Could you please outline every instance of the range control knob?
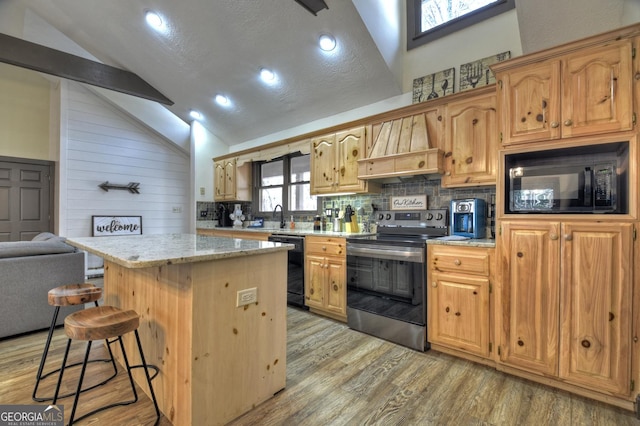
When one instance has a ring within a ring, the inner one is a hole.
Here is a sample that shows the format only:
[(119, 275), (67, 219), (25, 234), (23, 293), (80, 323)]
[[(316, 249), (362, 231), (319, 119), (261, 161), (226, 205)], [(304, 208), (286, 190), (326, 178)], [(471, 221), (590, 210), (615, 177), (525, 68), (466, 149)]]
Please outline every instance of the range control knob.
[(431, 220), (433, 219), (433, 215), (432, 213), (428, 213), (427, 216), (427, 220)]
[(443, 219), (443, 215), (442, 213), (438, 213), (437, 216), (437, 220), (441, 220)]
[(378, 213), (378, 220), (383, 220), (384, 218), (384, 214), (380, 213), (379, 215)]
[(391, 214), (389, 213), (387, 213), (385, 219), (387, 220), (391, 220)]

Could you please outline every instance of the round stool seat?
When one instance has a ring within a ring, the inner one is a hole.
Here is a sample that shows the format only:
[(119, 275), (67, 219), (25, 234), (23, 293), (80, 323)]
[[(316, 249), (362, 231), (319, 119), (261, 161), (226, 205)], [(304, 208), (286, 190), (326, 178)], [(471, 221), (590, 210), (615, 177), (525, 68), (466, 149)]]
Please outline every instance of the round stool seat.
[(101, 340), (120, 336), (137, 329), (139, 325), (139, 316), (135, 311), (131, 310), (125, 311), (113, 306), (100, 306), (86, 309), (72, 313), (65, 318), (65, 332), (70, 339), (79, 340)]
[(48, 291), (48, 303), (52, 306), (67, 306), (78, 305), (98, 301), (102, 295), (102, 289), (92, 284), (86, 283), (59, 286)]

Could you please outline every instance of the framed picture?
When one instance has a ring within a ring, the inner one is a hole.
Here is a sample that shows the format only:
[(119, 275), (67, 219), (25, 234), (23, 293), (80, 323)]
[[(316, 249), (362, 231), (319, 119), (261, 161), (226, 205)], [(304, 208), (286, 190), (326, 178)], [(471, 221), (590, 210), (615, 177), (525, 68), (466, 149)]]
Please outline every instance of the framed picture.
[(511, 56), (510, 51), (506, 51), (495, 55), (464, 64), (460, 65), (460, 79), (459, 92), (495, 83), (495, 76), (488, 66), (509, 59)]
[(454, 86), (455, 68), (450, 68), (425, 76), (414, 79), (413, 84), (412, 103), (417, 103), (445, 96), (454, 93)]
[(110, 236), (133, 235), (142, 235), (142, 220), (141, 216), (92, 216), (92, 236)]

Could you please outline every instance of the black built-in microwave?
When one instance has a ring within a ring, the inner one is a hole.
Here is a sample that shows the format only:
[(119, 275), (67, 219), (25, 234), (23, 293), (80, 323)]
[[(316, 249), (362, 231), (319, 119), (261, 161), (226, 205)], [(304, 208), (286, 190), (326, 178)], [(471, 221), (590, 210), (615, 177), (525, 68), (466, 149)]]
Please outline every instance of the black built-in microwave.
[(505, 213), (604, 213), (623, 214), (628, 213), (627, 193), (628, 183), (628, 142), (612, 143), (543, 151), (510, 154), (505, 156), (505, 192), (508, 196), (505, 202)]

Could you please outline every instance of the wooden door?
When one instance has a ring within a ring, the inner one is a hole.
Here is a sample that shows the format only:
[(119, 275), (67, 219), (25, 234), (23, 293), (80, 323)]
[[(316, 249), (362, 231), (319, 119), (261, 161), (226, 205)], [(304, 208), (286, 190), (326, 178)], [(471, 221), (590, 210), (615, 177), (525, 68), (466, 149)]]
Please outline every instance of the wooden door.
[(498, 109), (500, 116), (503, 146), (509, 144), (556, 139), (561, 137), (560, 114), (560, 64), (557, 60), (522, 67), (518, 69), (502, 73), (497, 76), (498, 84)]
[(43, 161), (31, 160), (19, 161), (20, 160), (0, 161), (0, 241), (21, 241), (30, 240), (39, 233), (53, 231), (53, 224), (51, 210), (52, 202), (51, 197), (53, 193), (53, 163)]
[(630, 394), (632, 290), (633, 224), (595, 223), (565, 223), (562, 230), (563, 248), (562, 258), (563, 272), (562, 281), (561, 326), (560, 377), (568, 381), (591, 388), (623, 395)]
[(499, 248), (501, 246), (502, 289), (497, 308), (502, 318), (499, 354), (501, 362), (536, 372), (557, 375), (558, 369), (559, 291), (560, 268), (559, 261), (560, 253), (559, 222), (517, 222), (502, 222)]
[(325, 258), (320, 256), (306, 255), (305, 262), (305, 274), (307, 278), (305, 281), (305, 303), (310, 307), (324, 309), (324, 294), (326, 285)]
[(327, 288), (326, 292), (327, 296), (326, 305), (327, 310), (343, 316), (346, 315), (346, 260), (338, 258), (327, 258), (325, 269), (327, 272)]
[(445, 154), (445, 173), (441, 181), (443, 187), (473, 186), (485, 184), (496, 185), (498, 142), (496, 111), (496, 97), (495, 92), (462, 101), (450, 103), (447, 108), (447, 134)]
[(563, 137), (578, 136), (609, 132), (628, 130), (632, 128), (633, 101), (632, 56), (632, 45), (630, 40), (623, 40), (608, 46), (591, 50), (587, 53), (581, 52), (568, 56), (563, 63), (562, 77), (563, 81), (562, 102), (562, 129)]
[(429, 305), (428, 337), (430, 342), (444, 345), (454, 348), (464, 350), (485, 357), (489, 357), (489, 283), (488, 278), (449, 274), (434, 273), (431, 276), (428, 301)]
[(224, 200), (225, 192), (225, 184), (226, 180), (225, 169), (225, 161), (220, 161), (218, 162), (214, 162), (214, 200), (219, 201)]
[(336, 177), (335, 152), (335, 134), (332, 134), (312, 139), (311, 156), (311, 172), (310, 191), (312, 195), (320, 193), (328, 193), (335, 192), (334, 185)]
[(358, 160), (364, 158), (365, 150), (365, 126), (355, 128), (336, 133), (336, 157), (338, 186), (335, 190), (342, 191), (354, 191), (359, 192), (365, 190), (365, 181), (358, 179)]

